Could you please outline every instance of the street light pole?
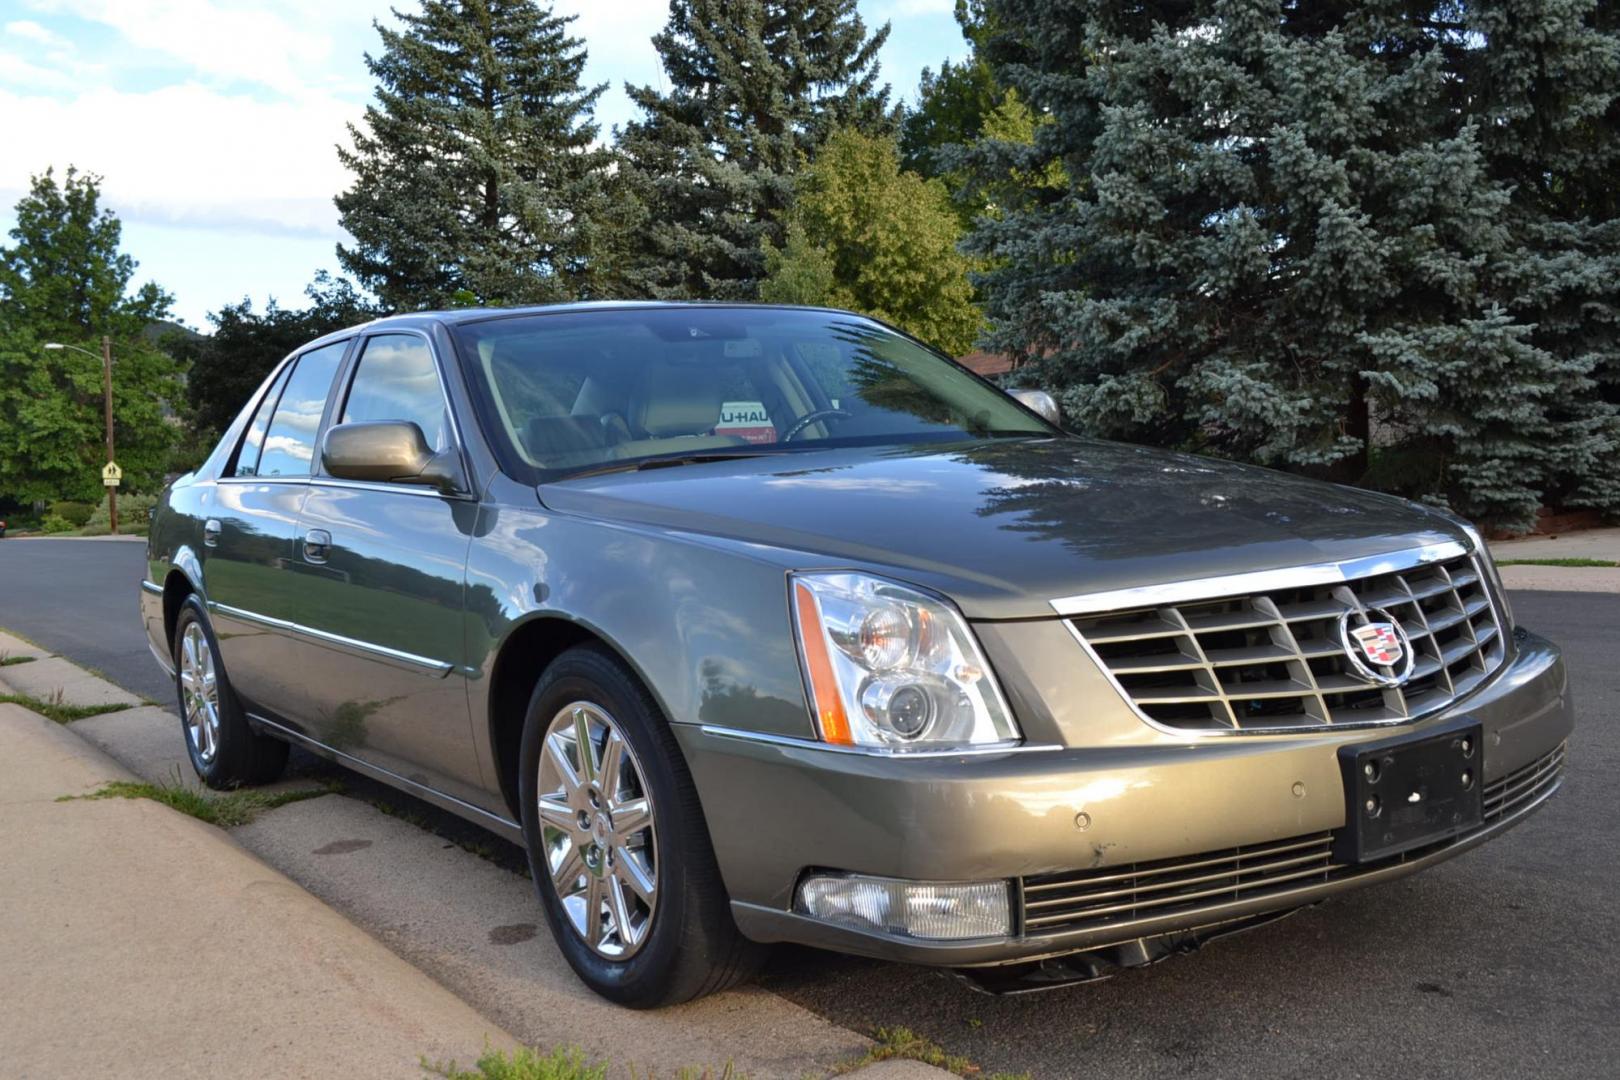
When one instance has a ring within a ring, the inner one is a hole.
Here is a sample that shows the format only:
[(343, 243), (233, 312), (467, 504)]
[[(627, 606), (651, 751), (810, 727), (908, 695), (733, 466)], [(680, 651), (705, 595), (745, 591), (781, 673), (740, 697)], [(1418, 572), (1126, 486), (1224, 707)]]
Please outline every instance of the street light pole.
[[(112, 390), (112, 361), (110, 347), (110, 337), (103, 335), (100, 358), (103, 364), (104, 420), (107, 461), (111, 465), (115, 460), (114, 453), (115, 447), (114, 436)], [(106, 486), (109, 503), (109, 524), (111, 534), (118, 535), (118, 523), (116, 501), (116, 487)], [(44, 344), (45, 350), (73, 350), (95, 358), (95, 353), (81, 347), (54, 342)]]
[[(107, 461), (111, 465), (115, 460), (112, 385), (112, 362), (109, 336), (104, 335), (102, 339), (102, 350), (104, 381), (104, 414)], [(118, 535), (118, 518), (116, 502), (117, 488), (109, 485), (106, 489), (109, 502), (109, 518), (110, 534)]]

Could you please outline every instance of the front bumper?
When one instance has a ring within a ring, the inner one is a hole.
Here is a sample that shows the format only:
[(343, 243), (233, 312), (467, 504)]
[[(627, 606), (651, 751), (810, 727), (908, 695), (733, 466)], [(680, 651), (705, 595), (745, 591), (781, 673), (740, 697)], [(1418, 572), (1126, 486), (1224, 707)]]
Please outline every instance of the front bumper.
[[(1016, 963), (1232, 921), (1311, 903), (1348, 889), (1409, 874), (1485, 841), (1533, 812), (1556, 789), (1560, 774), (1541, 775), (1573, 729), (1566, 673), (1559, 651), (1543, 639), (1523, 634), (1511, 660), (1485, 685), (1450, 709), (1405, 727), (1227, 739), (1154, 739), (1138, 744), (1023, 750), (1011, 753), (903, 759), (835, 752), (810, 744), (768, 742), (686, 725), (675, 726), (695, 778), (739, 928), (755, 941), (790, 941), (893, 960), (951, 966)], [(956, 943), (900, 939), (816, 921), (792, 911), (794, 886), (806, 870), (819, 869), (932, 881), (1011, 880), (1016, 914), (1022, 907), (1024, 883), (1161, 864), (1328, 834), (1344, 825), (1345, 804), (1337, 757), (1340, 746), (1405, 732), (1418, 733), (1461, 714), (1476, 718), (1484, 727), (1486, 788), (1535, 774), (1538, 784), (1471, 835), (1384, 864), (1337, 870), (1192, 906), (1048, 929), (1017, 925), (1011, 938)]]

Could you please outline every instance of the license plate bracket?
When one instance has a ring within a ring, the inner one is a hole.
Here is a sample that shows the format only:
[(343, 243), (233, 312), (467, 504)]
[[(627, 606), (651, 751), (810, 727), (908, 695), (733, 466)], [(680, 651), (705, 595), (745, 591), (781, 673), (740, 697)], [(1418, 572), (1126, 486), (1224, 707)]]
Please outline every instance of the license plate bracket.
[(1482, 823), (1483, 753), (1481, 724), (1472, 718), (1464, 717), (1415, 737), (1409, 735), (1340, 747), (1339, 758), (1347, 800), (1345, 827), (1335, 834), (1334, 859), (1342, 864), (1369, 863), (1450, 838), (1478, 827)]

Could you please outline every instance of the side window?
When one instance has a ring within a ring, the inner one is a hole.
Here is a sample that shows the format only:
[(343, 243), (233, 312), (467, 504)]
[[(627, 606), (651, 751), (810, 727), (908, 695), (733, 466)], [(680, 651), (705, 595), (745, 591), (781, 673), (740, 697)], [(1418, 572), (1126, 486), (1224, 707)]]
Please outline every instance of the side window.
[(278, 403), (266, 433), (256, 475), (263, 477), (304, 477), (310, 474), (315, 452), (315, 438), (330, 390), (347, 342), (338, 342), (306, 353), (299, 357)]
[(273, 411), (282, 393), (294, 364), (288, 364), (283, 368), (259, 405), (245, 434), (230, 475), (241, 477), (250, 477), (256, 475), (265, 434)]
[(353, 378), (341, 421), (411, 421), (420, 427), (429, 446), (436, 452), (446, 449), (449, 444), (448, 421), (445, 402), (430, 349), (423, 339), (412, 335), (384, 334), (367, 339)]

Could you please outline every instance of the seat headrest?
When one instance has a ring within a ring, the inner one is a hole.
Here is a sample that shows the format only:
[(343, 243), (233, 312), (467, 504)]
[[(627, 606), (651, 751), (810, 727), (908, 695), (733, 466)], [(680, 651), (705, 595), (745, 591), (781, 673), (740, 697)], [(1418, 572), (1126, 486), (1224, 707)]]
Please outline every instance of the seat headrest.
[(699, 367), (657, 366), (646, 371), (637, 397), (633, 425), (648, 436), (657, 438), (708, 433), (719, 421), (722, 402), (720, 385), (711, 372)]

